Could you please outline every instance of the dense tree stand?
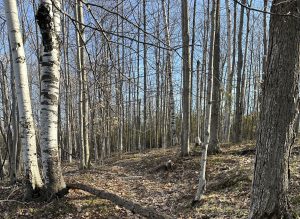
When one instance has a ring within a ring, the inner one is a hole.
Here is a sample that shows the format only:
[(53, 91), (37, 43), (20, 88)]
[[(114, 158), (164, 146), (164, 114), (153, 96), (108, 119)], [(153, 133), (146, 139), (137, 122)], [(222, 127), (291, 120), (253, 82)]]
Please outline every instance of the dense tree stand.
[[(249, 219), (267, 219), (296, 218), (290, 210), (287, 194), (288, 190), (289, 178), (288, 174), (289, 168), (289, 160), (291, 147), (294, 142), (294, 125), (296, 116), (298, 113), (298, 101), (299, 61), (299, 45), (300, 41), (299, 34), (299, 19), (291, 16), (271, 16), (270, 27), (270, 33), (268, 57), (268, 65), (263, 88), (260, 119), (256, 147), (256, 154), (254, 176), (252, 192), (252, 201)], [(274, 0), (272, 7), (272, 13), (277, 14), (290, 14), (294, 15), (298, 13), (296, 0), (288, 3), (283, 0)]]

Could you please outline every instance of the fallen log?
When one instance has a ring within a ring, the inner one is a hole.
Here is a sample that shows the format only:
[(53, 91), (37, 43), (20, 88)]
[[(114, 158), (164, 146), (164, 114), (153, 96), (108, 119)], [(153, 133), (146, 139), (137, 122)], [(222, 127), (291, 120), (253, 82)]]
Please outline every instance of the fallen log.
[(123, 198), (118, 196), (118, 195), (108, 192), (104, 190), (93, 188), (87, 185), (77, 183), (75, 184), (69, 184), (67, 185), (67, 189), (79, 189), (94, 195), (102, 199), (104, 199), (108, 200), (121, 207), (123, 207), (131, 211), (147, 218), (168, 219), (173, 218), (165, 214), (157, 212), (156, 210), (150, 207), (144, 207), (139, 204)]

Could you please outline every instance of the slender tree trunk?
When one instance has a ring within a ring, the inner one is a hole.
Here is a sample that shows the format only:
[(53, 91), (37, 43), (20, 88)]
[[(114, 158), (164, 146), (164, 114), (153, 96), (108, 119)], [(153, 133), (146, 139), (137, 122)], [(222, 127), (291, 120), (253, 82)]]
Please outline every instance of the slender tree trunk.
[(80, 137), (80, 169), (84, 169), (89, 167), (89, 160), (90, 162), (89, 153), (89, 127), (88, 122), (89, 116), (88, 111), (89, 113), (88, 102), (88, 88), (87, 73), (85, 67), (85, 37), (83, 23), (84, 25), (83, 5), (80, 0), (76, 0), (75, 5), (75, 19), (79, 22), (76, 26), (77, 47), (77, 68), (80, 86), (79, 84), (79, 115)]
[[(170, 91), (169, 89), (169, 109), (171, 129), (171, 142), (172, 146), (176, 145), (178, 142), (176, 132), (175, 110), (175, 108), (173, 86), (173, 76), (172, 69), (171, 50), (169, 49), (166, 52), (166, 74), (168, 77)], [(162, 8), (163, 12), (165, 36), (167, 47), (171, 49), (170, 34), (169, 27), (166, 10), (165, 7), (165, 0), (162, 0)]]
[[(232, 92), (233, 72), (233, 66), (231, 65), (232, 57), (231, 33), (231, 14), (230, 9), (229, 0), (226, 0), (226, 7), (227, 27), (227, 80), (225, 98), (225, 103), (224, 132), (224, 137), (225, 141), (229, 141), (230, 132), (231, 118), (231, 112), (232, 96)], [(236, 17), (234, 17), (234, 22), (236, 22)], [(235, 4), (235, 12), (236, 10), (236, 1)], [(235, 34), (234, 32), (234, 36), (235, 38)]]
[[(241, 142), (242, 138), (241, 139), (242, 114), (243, 113), (241, 96), (242, 92), (241, 88), (242, 82), (242, 77), (243, 61), (243, 57), (242, 42), (243, 38), (244, 18), (244, 7), (241, 7), (240, 18), (239, 30), (238, 37), (238, 52), (237, 73), (237, 81), (236, 92), (235, 111), (234, 132), (234, 137), (233, 141), (236, 143)], [(243, 0), (242, 3), (245, 4), (247, 0)]]
[[(18, 122), (17, 115), (18, 117), (17, 110), (18, 112), (17, 105), (16, 87), (15, 80), (15, 73), (13, 67), (13, 58), (11, 57), (11, 79), (10, 83), (11, 83), (12, 103), (12, 108), (11, 113), (12, 113), (11, 117), (12, 129), (12, 140), (10, 148), (10, 172), (9, 170), (10, 176), (10, 180), (11, 184), (15, 184), (17, 180), (17, 153), (19, 137)], [(10, 57), (12, 54), (10, 51)]]
[(220, 74), (220, 0), (216, 0), (216, 4), (215, 23), (214, 49), (213, 58), (213, 80), (212, 99), (211, 116), (210, 137), (209, 145), (208, 150), (209, 153), (216, 153), (220, 152), (218, 135), (219, 129), (220, 105), (220, 79), (221, 81)]
[[(245, 105), (246, 84), (247, 78), (246, 68), (247, 69), (247, 61), (248, 47), (249, 41), (250, 23), (250, 11), (248, 8), (246, 13), (247, 17), (246, 32), (246, 40), (245, 44), (243, 66), (242, 74), (242, 78), (241, 85), (242, 83), (241, 90), (240, 102), (241, 112), (241, 116), (242, 116), (244, 115), (246, 103)], [(251, 8), (252, 4), (252, 0), (250, 0), (249, 5)], [(241, 138), (244, 139), (243, 132), (241, 134)], [(243, 124), (243, 116), (241, 122), (241, 124)], [(245, 124), (246, 126), (248, 125), (246, 124)]]
[[(118, 73), (116, 79), (117, 79), (116, 86), (117, 93), (116, 94), (117, 107), (118, 115), (118, 136), (117, 134), (118, 140), (118, 149), (120, 154), (124, 153), (123, 152), (123, 110), (124, 112), (123, 103), (123, 81), (124, 67), (123, 62), (124, 64), (124, 57), (123, 52), (124, 54), (124, 49), (122, 46), (122, 69), (121, 66), (121, 61), (120, 48), (119, 44), (124, 44), (124, 40), (123, 38), (121, 43), (119, 38), (118, 36), (117, 42), (118, 40), (117, 49), (117, 61), (118, 65), (117, 72)], [(123, 21), (119, 22), (119, 16), (117, 16), (117, 33), (120, 34), (119, 25), (122, 29), (122, 33), (121, 34), (123, 34), (123, 27), (124, 29)], [(117, 13), (121, 13), (119, 11), (119, 6), (117, 6)], [(117, 1), (117, 5), (119, 5), (119, 1)]]
[(147, 29), (147, 25), (146, 6), (146, 1), (148, 0), (143, 0), (143, 23), (144, 37), (143, 41), (144, 45), (144, 55), (143, 59), (144, 77), (144, 85), (143, 89), (144, 97), (143, 102), (144, 106), (143, 111), (144, 109), (144, 128), (143, 130), (144, 134), (143, 145), (143, 149), (146, 149), (147, 141), (147, 43), (146, 45), (147, 35), (146, 33)]
[[(289, 173), (289, 160), (291, 151), (291, 147), (294, 142), (295, 137), (293, 129), (298, 112), (299, 96), (299, 87), (298, 83), (299, 75), (299, 60), (300, 44), (299, 19), (291, 16), (284, 16), (286, 17), (272, 15), (270, 22), (268, 60), (268, 65), (263, 86), (262, 100), (259, 126), (256, 147), (256, 153), (253, 184), (252, 187), (252, 197), (249, 219), (280, 218), (297, 218), (292, 213), (290, 208), (288, 199)], [(287, 14), (298, 15), (300, 7), (299, 1), (287, 2), (284, 0), (273, 0), (272, 5), (271, 12), (275, 14)]]
[(140, 92), (140, 55), (140, 25), (141, 16), (140, 13), (140, 8), (138, 8), (138, 16), (139, 20), (138, 25), (139, 26), (138, 33), (137, 54), (137, 85), (136, 89), (137, 95), (136, 99), (137, 101), (137, 122), (137, 145), (138, 149), (141, 153), (142, 149), (141, 142), (141, 119), (140, 102), (139, 94)]
[[(82, 70), (81, 55), (80, 42), (81, 40), (79, 24), (75, 23), (76, 31), (76, 37), (77, 53), (76, 57), (77, 71), (79, 85), (79, 93), (78, 112), (79, 132), (79, 144), (80, 164), (80, 168), (83, 169), (85, 164), (84, 156), (84, 132), (83, 115), (83, 95), (82, 76), (81, 78), (82, 73), (81, 68)], [(75, 20), (77, 21), (79, 20), (78, 7), (78, 2), (79, 1), (75, 0), (75, 4), (74, 9)]]
[(190, 82), (191, 78), (190, 69), (190, 64), (189, 41), (189, 35), (188, 6), (188, 2), (187, 0), (183, 0), (181, 1), (182, 15), (182, 39), (183, 47), (182, 51), (183, 71), (183, 84), (182, 101), (183, 117), (182, 126), (181, 149), (181, 155), (186, 157), (189, 153), (189, 147), (190, 125)]
[(16, 82), (16, 88), (18, 104), (19, 117), (20, 131), (21, 140), (23, 148), (23, 157), (25, 165), (25, 183), (27, 191), (26, 190), (25, 198), (31, 198), (33, 193), (38, 190), (42, 187), (42, 180), (39, 171), (38, 166), (36, 146), (36, 137), (34, 127), (34, 122), (32, 114), (30, 95), (28, 82), (27, 69), (22, 37), (20, 30), (20, 26), (18, 17), (17, 2), (13, 0), (5, 1), (5, 7), (8, 31), (10, 41), (12, 57), (13, 67), (14, 74)]
[(43, 49), (41, 60), (41, 108), (40, 112), (41, 132), (41, 150), (44, 176), (47, 195), (50, 198), (53, 194), (57, 194), (64, 190), (66, 186), (62, 175), (61, 164), (58, 152), (58, 135), (57, 131), (58, 127), (58, 113), (59, 91), (59, 86), (60, 74), (59, 69), (60, 65), (59, 48), (60, 18), (59, 12), (54, 8), (56, 7), (60, 8), (60, 3), (58, 0), (54, 1), (48, 0), (41, 0), (36, 17), (42, 35)]
[(72, 136), (70, 114), (70, 110), (71, 95), (70, 97), (71, 92), (69, 92), (70, 88), (70, 83), (69, 62), (69, 51), (68, 53), (69, 47), (69, 32), (68, 30), (69, 26), (67, 22), (68, 22), (66, 17), (64, 14), (63, 21), (63, 49), (64, 64), (65, 86), (65, 101), (66, 101), (65, 105), (66, 125), (66, 145), (68, 162), (72, 163)]
[(78, 19), (79, 23), (80, 41), (80, 57), (81, 67), (82, 89), (82, 106), (83, 128), (83, 140), (84, 144), (83, 148), (84, 152), (84, 166), (80, 166), (83, 168), (89, 168), (90, 157), (89, 138), (89, 114), (88, 93), (88, 81), (86, 68), (85, 57), (85, 40), (84, 25), (83, 4), (81, 0), (78, 0)]
[[(160, 44), (159, 40), (157, 40), (157, 48), (155, 48), (155, 52), (156, 70), (156, 110), (155, 117), (156, 115), (155, 122), (156, 120), (155, 137), (156, 146), (158, 149), (159, 143), (160, 131), (160, 64), (161, 66), (160, 57), (160, 47), (159, 49)], [(160, 17), (158, 12), (158, 15), (156, 27), (156, 35), (157, 39), (159, 39), (159, 34), (160, 28), (159, 23), (160, 25)]]
[(264, 0), (264, 12), (265, 12), (263, 16), (263, 44), (264, 48), (263, 61), (263, 77), (262, 77), (264, 81), (264, 75), (266, 74), (267, 70), (267, 51), (268, 47), (267, 36), (267, 14), (268, 0)]
[[(202, 62), (203, 88), (203, 109), (202, 122), (202, 126), (201, 130), (202, 130), (201, 136), (201, 140), (204, 142), (205, 142), (207, 130), (206, 123), (206, 116), (207, 108), (208, 104), (207, 103), (208, 85), (209, 77), (207, 77), (207, 56), (209, 28), (209, 21), (210, 3), (208, 0), (207, 9), (204, 9), (204, 14), (206, 14), (206, 18), (204, 21), (204, 33), (203, 40), (204, 42), (202, 58)], [(203, 5), (205, 5), (205, 0), (203, 0)]]
[[(200, 62), (198, 59), (197, 64), (197, 75), (196, 84), (197, 82), (196, 91), (196, 114), (197, 130), (197, 134), (195, 139), (195, 143), (198, 145), (200, 145), (201, 141), (200, 136), (202, 135), (200, 134), (201, 128), (201, 94), (201, 90), (202, 92), (201, 86), (203, 86), (203, 81), (200, 82)], [(201, 79), (201, 81), (203, 77), (202, 75)]]
[(210, 42), (209, 67), (208, 79), (207, 92), (207, 106), (206, 110), (205, 127), (205, 132), (206, 130), (204, 143), (202, 146), (202, 150), (200, 164), (199, 180), (198, 185), (197, 191), (194, 200), (196, 202), (200, 200), (206, 189), (206, 165), (207, 157), (208, 145), (210, 141), (210, 137), (211, 115), (211, 105), (212, 95), (213, 75), (213, 60), (215, 32), (215, 10), (216, 0), (213, 0), (212, 4), (211, 17), (211, 25)]
[(211, 116), (211, 105), (212, 97), (213, 73), (213, 58), (214, 46), (215, 26), (215, 0), (212, 1), (211, 20), (210, 40), (209, 55), (208, 69), (207, 88), (207, 94), (206, 99), (207, 97), (206, 106), (205, 125), (205, 141), (204, 139), (205, 144), (208, 144), (209, 142), (210, 136)]
[(190, 85), (191, 92), (190, 109), (190, 121), (191, 131), (191, 135), (190, 137), (189, 135), (190, 141), (192, 136), (192, 138), (194, 137), (193, 133), (194, 134), (192, 129), (193, 125), (193, 118), (192, 120), (193, 112), (193, 93), (194, 69), (194, 58), (195, 42), (196, 24), (196, 14), (197, 4), (197, 0), (194, 0), (193, 9), (193, 14), (192, 27), (192, 31), (191, 48), (191, 59), (190, 61), (191, 65), (190, 69), (191, 75), (191, 87)]

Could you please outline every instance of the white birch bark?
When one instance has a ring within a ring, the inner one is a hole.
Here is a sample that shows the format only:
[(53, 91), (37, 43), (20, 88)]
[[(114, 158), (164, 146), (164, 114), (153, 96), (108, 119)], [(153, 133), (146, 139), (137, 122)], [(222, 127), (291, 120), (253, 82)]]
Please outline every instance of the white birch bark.
[[(30, 94), (28, 80), (27, 69), (22, 37), (20, 29), (17, 6), (17, 2), (14, 0), (5, 0), (5, 5), (7, 24), (11, 48), (12, 57), (13, 65), (13, 69), (15, 74), (16, 88), (18, 104), (20, 127), (21, 133), (20, 133), (23, 151), (23, 155), (25, 170), (25, 177), (27, 189), (27, 192), (31, 192), (41, 187), (42, 187), (42, 180), (39, 172), (38, 165), (36, 147), (36, 137), (34, 127), (34, 122), (32, 112)], [(27, 193), (26, 195), (32, 195)]]
[(60, 65), (59, 50), (59, 42), (60, 20), (59, 14), (56, 9), (60, 7), (60, 0), (41, 0), (36, 17), (42, 36), (43, 48), (41, 60), (41, 96), (40, 98), (41, 102), (40, 117), (41, 127), (40, 138), (43, 170), (47, 195), (51, 196), (62, 191), (66, 187), (62, 174), (58, 150), (58, 134), (57, 130), (58, 126), (58, 114), (59, 92), (59, 87), (60, 73), (59, 69)]

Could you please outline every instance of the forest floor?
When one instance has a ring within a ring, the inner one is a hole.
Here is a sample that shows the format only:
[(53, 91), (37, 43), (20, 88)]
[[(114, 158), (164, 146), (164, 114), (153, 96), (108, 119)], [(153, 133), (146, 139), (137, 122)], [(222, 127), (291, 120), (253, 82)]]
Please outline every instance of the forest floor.
[[(253, 142), (237, 145), (222, 145), (220, 154), (208, 156), (207, 167), (207, 190), (202, 202), (192, 207), (191, 203), (197, 188), (200, 158), (198, 150), (194, 149), (191, 156), (184, 158), (178, 156), (179, 148), (164, 149), (154, 149), (143, 154), (126, 154), (121, 157), (113, 157), (106, 160), (104, 165), (98, 166), (94, 164), (91, 170), (79, 171), (76, 164), (71, 165), (64, 163), (63, 168), (65, 178), (67, 183), (82, 183), (117, 194), (122, 197), (145, 206), (151, 207), (174, 218), (247, 218), (249, 208), (251, 183), (253, 170), (254, 150)], [(22, 186), (10, 186), (6, 183), (0, 182), (0, 218), (34, 218), (41, 219), (102, 218), (142, 218), (142, 217), (114, 204), (109, 201), (101, 199), (80, 190), (71, 190), (69, 194), (62, 198), (47, 203), (32, 202), (26, 203), (22, 201)], [(300, 216), (300, 148), (298, 144), (294, 147), (291, 159), (290, 203), (295, 212)], [(171, 159), (175, 165), (171, 171), (154, 171), (155, 167)]]

